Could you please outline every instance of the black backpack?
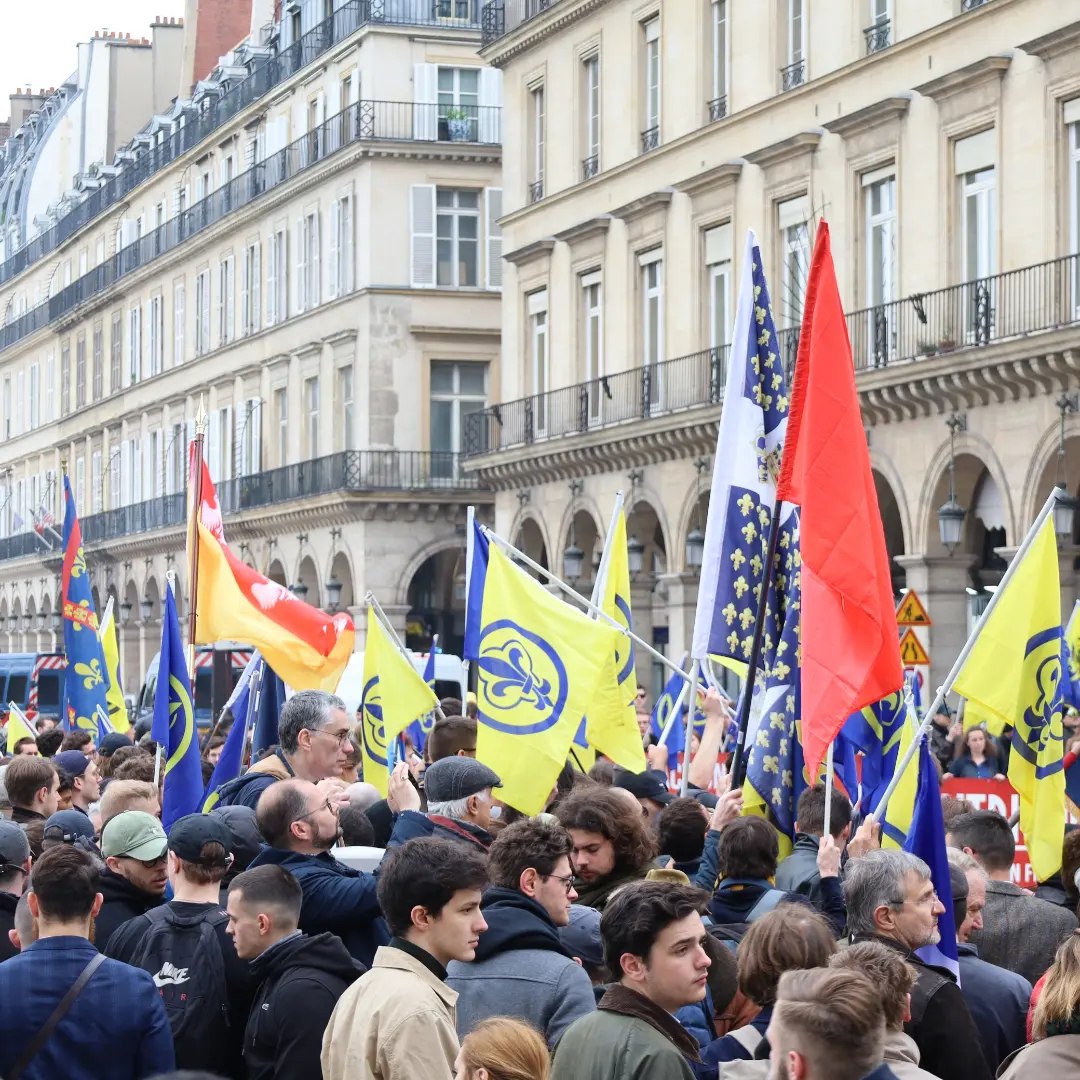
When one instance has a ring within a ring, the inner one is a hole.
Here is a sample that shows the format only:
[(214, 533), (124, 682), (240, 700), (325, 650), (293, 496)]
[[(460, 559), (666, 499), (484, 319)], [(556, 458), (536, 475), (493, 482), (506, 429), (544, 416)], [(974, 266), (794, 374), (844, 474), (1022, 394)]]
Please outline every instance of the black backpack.
[(738, 945), (749, 930), (751, 924), (759, 918), (775, 909), (788, 895), (785, 891), (773, 888), (766, 891), (748, 912), (745, 921), (732, 923), (710, 923), (707, 927), (707, 931), (733, 953), (737, 952)]
[(150, 973), (160, 994), (172, 1031), (178, 1069), (217, 1071), (235, 1055), (231, 1030), (224, 959), (217, 928), (229, 919), (225, 911), (217, 910), (186, 917), (178, 914), (166, 903), (141, 916), (151, 924), (128, 962)]

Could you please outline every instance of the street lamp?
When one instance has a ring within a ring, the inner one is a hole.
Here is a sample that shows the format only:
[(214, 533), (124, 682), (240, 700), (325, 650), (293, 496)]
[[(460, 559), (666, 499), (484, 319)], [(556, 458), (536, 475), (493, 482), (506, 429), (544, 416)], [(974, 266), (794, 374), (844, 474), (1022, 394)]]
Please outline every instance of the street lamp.
[(966, 431), (966, 415), (954, 413), (947, 418), (946, 423), (950, 431), (949, 476), (949, 498), (937, 511), (941, 543), (951, 555), (962, 540), (966, 511), (956, 500), (955, 483), (955, 438), (958, 431)]
[(576, 498), (583, 490), (583, 481), (574, 479), (568, 484), (571, 495), (570, 516), (570, 542), (563, 554), (563, 575), (567, 580), (575, 581), (580, 578), (584, 563), (584, 551), (577, 545), (575, 536)]
[(61, 615), (59, 610), (54, 610), (51, 616), (52, 630), (55, 632), (59, 632), (61, 625)]
[(303, 602), (305, 600), (308, 593), (308, 587), (302, 582), (295, 582), (290, 588), (290, 590), (297, 599)]
[(149, 597), (145, 593), (140, 603), (140, 611), (143, 622), (149, 622), (153, 611), (153, 604)]
[(1066, 415), (1077, 410), (1080, 405), (1080, 395), (1076, 394), (1069, 395), (1063, 393), (1056, 402), (1060, 417), (1058, 455), (1058, 494), (1053, 511), (1055, 532), (1060, 542), (1064, 543), (1071, 542), (1075, 534), (1076, 516), (1080, 503), (1076, 498), (1068, 494), (1065, 463), (1065, 421)]
[(709, 459), (701, 455), (695, 462), (697, 473), (696, 489), (698, 493), (695, 503), (695, 525), (688, 535), (686, 541), (686, 562), (689, 569), (696, 571), (702, 566), (705, 537), (700, 527), (700, 518), (698, 512), (698, 503), (700, 499), (700, 486), (702, 473), (709, 467)]
[(120, 603), (121, 624), (125, 626), (129, 624), (133, 610), (133, 605), (130, 601), (126, 600), (121, 604)]
[(627, 540), (628, 569), (632, 577), (642, 572), (643, 564), (644, 546), (633, 533)]
[(341, 529), (337, 527), (329, 529), (332, 541), (331, 562), (331, 575), (326, 584), (329, 610), (334, 611), (338, 610), (344, 585), (336, 577), (333, 569), (336, 556), (336, 544), (341, 535)]

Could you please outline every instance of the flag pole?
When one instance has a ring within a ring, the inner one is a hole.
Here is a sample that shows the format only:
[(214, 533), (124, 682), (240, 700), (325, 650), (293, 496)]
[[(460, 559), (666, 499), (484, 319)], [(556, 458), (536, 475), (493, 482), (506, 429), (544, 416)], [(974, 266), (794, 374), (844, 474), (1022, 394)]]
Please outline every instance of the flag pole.
[(610, 616), (597, 605), (583, 596), (549, 570), (540, 565), (512, 544), (482, 524), (480, 528), (486, 537), (534, 571), (545, 576), (554, 585), (558, 587), (573, 600), (584, 607), (589, 614), (613, 627), (626, 636), (669, 670), (689, 682), (691, 677), (673, 661)]
[(621, 490), (616, 492), (615, 503), (609, 523), (603, 546), (600, 563), (594, 583), (591, 599), (591, 603), (598, 607), (602, 604), (606, 581), (609, 571), (611, 546), (618, 520), (624, 504), (624, 494)]
[[(686, 797), (688, 789), (688, 780), (691, 762), (691, 748), (690, 743), (699, 682), (701, 664), (700, 660), (693, 660), (691, 667), (691, 680), (689, 684), (689, 698), (684, 738), (684, 759), (680, 782), (680, 796)], [(684, 684), (683, 690), (687, 689), (688, 685)]]
[(831, 804), (835, 773), (834, 764), (835, 738), (829, 745), (826, 757), (825, 796), (823, 830), (823, 837), (831, 837)]
[(198, 526), (201, 514), (203, 455), (207, 416), (201, 400), (196, 415), (196, 429), (191, 460), (193, 476), (188, 477), (192, 488), (192, 501), (189, 524), (189, 594), (190, 598), (187, 655), (189, 680), (195, 680), (195, 644), (197, 629), (197, 619), (199, 531)]
[(736, 738), (731, 767), (732, 790), (742, 787), (746, 772), (746, 749), (745, 745), (757, 672), (763, 648), (765, 623), (767, 613), (769, 590), (773, 579), (774, 565), (778, 549), (782, 503), (778, 500), (773, 504), (764, 570), (759, 594), (750, 654), (747, 661), (747, 672), (740, 698)]
[(658, 740), (656, 745), (665, 746), (675, 723), (677, 722), (678, 715), (688, 692), (690, 687), (690, 681), (684, 681), (681, 686), (679, 694), (676, 699), (670, 715)]
[(898, 763), (893, 776), (874, 811), (875, 820), (881, 821), (889, 802), (905, 771), (913, 759), (935, 716), (939, 710), (974, 646), (989, 617), (1046, 519), (1052, 512), (1059, 497), (1065, 494), (1064, 489), (1056, 486), (1051, 492), (1009, 564), (997, 589), (994, 593), (937, 693), (905, 755)]

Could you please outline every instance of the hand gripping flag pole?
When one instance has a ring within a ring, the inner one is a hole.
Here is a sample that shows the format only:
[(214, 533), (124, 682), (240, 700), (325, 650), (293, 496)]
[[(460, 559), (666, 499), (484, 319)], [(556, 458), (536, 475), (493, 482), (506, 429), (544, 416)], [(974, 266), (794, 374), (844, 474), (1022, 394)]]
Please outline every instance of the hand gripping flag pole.
[(1058, 499), (1066, 493), (1062, 487), (1054, 487), (1009, 564), (996, 591), (992, 594), (991, 598), (937, 693), (905, 755), (897, 764), (893, 777), (874, 810), (875, 820), (881, 821), (889, 802), (905, 771), (915, 756), (921, 743), (965, 663), (981, 632), (1005, 591), (1006, 587), (1023, 561), (1023, 557), (1032, 545), (1046, 519), (1052, 513)]

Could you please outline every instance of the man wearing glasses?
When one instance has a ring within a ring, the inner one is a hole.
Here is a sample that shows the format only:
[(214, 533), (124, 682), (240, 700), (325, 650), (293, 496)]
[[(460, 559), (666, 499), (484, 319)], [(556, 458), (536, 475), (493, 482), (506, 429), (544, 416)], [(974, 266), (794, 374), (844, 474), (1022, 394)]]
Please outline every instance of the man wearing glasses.
[(167, 880), (166, 857), (168, 841), (160, 820), (142, 811), (128, 810), (110, 819), (102, 832), (101, 849), (106, 865), (101, 874), (99, 888), (103, 901), (96, 918), (94, 941), (100, 951), (104, 952), (112, 933), (122, 924), (163, 904)]
[(589, 976), (563, 947), (557, 930), (569, 923), (572, 904), (577, 899), (570, 856), (573, 844), (570, 834), (560, 824), (527, 818), (503, 828), (489, 849), (488, 864), (491, 887), (484, 892), (480, 908), (489, 927), (480, 937), (473, 963), (450, 962), (447, 982), (458, 994), (456, 1022), (459, 1037), (463, 1039), (484, 1019), (507, 1014), (525, 1020), (544, 1034), (549, 1046), (553, 1048), (567, 1027), (580, 1017), (595, 1010), (595, 1000)]
[(293, 695), (282, 708), (278, 726), (279, 748), (256, 763), (242, 776), (221, 787), (220, 805), (243, 805), (255, 809), (262, 794), (277, 781), (295, 777), (319, 785), (326, 796), (338, 796), (344, 787), (339, 778), (347, 763), (351, 749), (349, 718), (343, 701), (334, 695), (318, 690), (303, 690)]

